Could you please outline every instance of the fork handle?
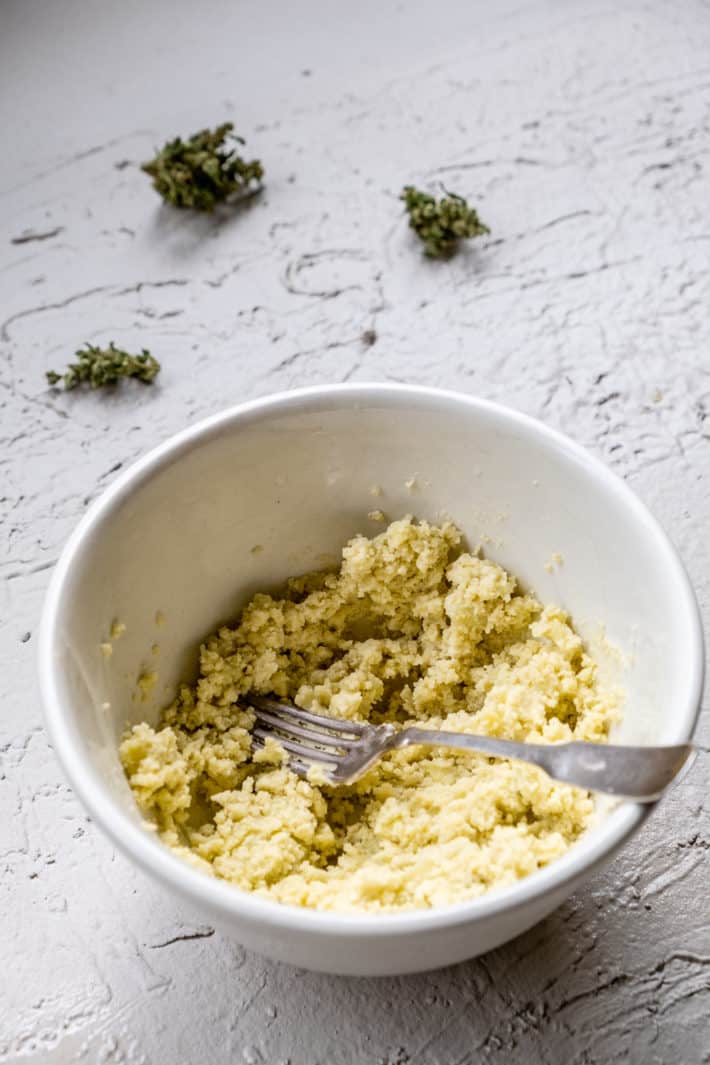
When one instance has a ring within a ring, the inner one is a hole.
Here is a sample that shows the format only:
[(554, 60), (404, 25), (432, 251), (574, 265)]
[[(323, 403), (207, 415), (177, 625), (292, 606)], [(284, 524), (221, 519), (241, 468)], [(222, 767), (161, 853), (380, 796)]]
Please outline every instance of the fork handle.
[(518, 760), (537, 765), (555, 780), (641, 802), (651, 802), (657, 799), (694, 752), (691, 744), (664, 746), (620, 746), (582, 741), (548, 745), (518, 742), (486, 736), (410, 727), (398, 733), (392, 746), (403, 747), (415, 744), (435, 745), (472, 750), (482, 754)]

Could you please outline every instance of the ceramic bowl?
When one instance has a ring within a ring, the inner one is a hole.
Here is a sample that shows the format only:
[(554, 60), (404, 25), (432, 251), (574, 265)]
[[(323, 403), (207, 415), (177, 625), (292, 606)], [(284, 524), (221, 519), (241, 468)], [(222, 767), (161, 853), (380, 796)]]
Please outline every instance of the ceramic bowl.
[[(614, 738), (637, 743), (686, 742), (693, 732), (702, 693), (703, 641), (696, 602), (677, 554), (648, 510), (604, 464), (562, 435), (518, 412), (469, 396), (422, 388), (378, 384), (319, 387), (272, 396), (226, 410), (176, 435), (121, 474), (90, 509), (70, 539), (53, 574), (44, 609), (40, 645), (40, 672), (48, 731), (65, 772), (93, 819), (125, 855), (227, 935), (268, 956), (311, 969), (365, 975), (402, 973), (439, 967), (492, 949), (543, 918), (618, 850), (650, 811), (633, 803), (620, 803), (561, 858), (518, 883), (471, 901), (439, 909), (378, 916), (316, 912), (268, 901), (207, 876), (175, 856), (143, 825), (118, 761), (117, 746), (125, 724), (147, 718), (155, 722), (179, 680), (194, 675), (197, 648), (203, 636), (234, 615), (249, 596), (335, 558), (353, 533), (379, 531), (366, 514), (380, 506), (391, 520), (409, 513), (430, 520), (452, 517), (468, 537), (546, 600), (566, 608), (611, 681), (621, 681), (626, 691), (624, 718)], [(101, 652), (115, 618), (126, 626), (110, 657)], [(136, 681), (148, 669), (158, 673), (146, 700)]]

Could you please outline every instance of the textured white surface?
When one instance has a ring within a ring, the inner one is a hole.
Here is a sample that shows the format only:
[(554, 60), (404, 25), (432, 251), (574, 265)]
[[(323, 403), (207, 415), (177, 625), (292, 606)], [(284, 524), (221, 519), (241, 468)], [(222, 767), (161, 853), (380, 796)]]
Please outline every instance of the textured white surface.
[[(5, 146), (0, 163), (0, 438), (1, 828), (0, 1062), (234, 1062), (303, 1065), (512, 1062), (709, 1062), (710, 952), (708, 889), (710, 726), (701, 719), (697, 766), (603, 876), (532, 932), (482, 960), (425, 976), (377, 981), (333, 979), (273, 965), (220, 941), (210, 928), (187, 923), (180, 907), (140, 876), (93, 829), (62, 779), (42, 729), (34, 663), (36, 627), (49, 570), (74, 523), (116, 470), (180, 427), (233, 401), (300, 384), (351, 379), (390, 379), (450, 386), (506, 401), (561, 428), (602, 456), (628, 480), (663, 521), (687, 561), (704, 613), (710, 604), (708, 457), (710, 250), (708, 147), (710, 128), (710, 10), (706, 4), (551, 2), (332, 5), (326, 2), (177, 5), (148, 0), (116, 4), (6, 0), (0, 13), (0, 103)], [(135, 165), (167, 136), (232, 116), (267, 169), (268, 191), (252, 208), (226, 218), (190, 218), (161, 206)], [(444, 182), (477, 203), (493, 234), (448, 263), (425, 262), (405, 229), (396, 196), (407, 180)], [(127, 388), (113, 395), (52, 394), (43, 377), (86, 339), (150, 346), (165, 366), (155, 389)]]

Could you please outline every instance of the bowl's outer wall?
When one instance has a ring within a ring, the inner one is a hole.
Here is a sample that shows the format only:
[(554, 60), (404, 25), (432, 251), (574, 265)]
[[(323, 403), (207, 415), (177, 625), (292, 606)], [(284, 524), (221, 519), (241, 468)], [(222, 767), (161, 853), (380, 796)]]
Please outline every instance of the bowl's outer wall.
[(274, 960), (314, 970), (342, 975), (375, 977), (427, 971), (458, 963), (485, 953), (521, 934), (547, 916), (596, 870), (610, 860), (615, 851), (609, 851), (600, 860), (554, 888), (514, 908), (506, 908), (484, 920), (462, 922), (405, 934), (389, 933), (387, 918), (381, 918), (378, 935), (342, 936), (332, 930), (317, 936), (312, 934), (305, 943), (303, 936), (284, 929), (266, 929), (262, 924), (243, 919), (225, 919), (219, 911), (190, 900), (202, 920), (207, 919), (226, 937)]
[[(380, 531), (367, 512), (380, 508), (390, 520), (410, 513), (436, 522), (448, 516), (462, 528), (470, 545), (482, 544), (486, 554), (509, 568), (542, 597), (568, 608), (613, 675), (622, 669), (627, 695), (622, 738), (641, 742), (686, 739), (697, 708), (698, 668), (687, 664), (698, 639), (697, 623), (675, 555), (649, 515), (600, 464), (535, 424), (494, 406), (419, 390), (363, 388), (290, 396), (222, 418), (141, 463), (117, 482), (68, 548), (55, 579), (44, 669), (52, 673), (50, 722), (60, 722), (59, 753), (69, 745), (90, 776), (135, 821), (137, 814), (119, 765), (115, 745), (128, 720), (156, 719), (180, 680), (193, 673), (198, 642), (219, 623), (233, 618), (250, 593), (280, 585), (289, 575), (335, 563), (343, 543), (354, 534)], [(485, 949), (527, 926), (550, 908), (548, 895), (521, 920), (508, 920), (508, 932), (479, 929), (464, 948), (459, 929), (446, 947), (427, 946), (436, 965)], [(308, 965), (312, 950), (291, 945), (286, 952), (250, 933), (249, 946)], [(116, 618), (127, 627), (108, 658), (99, 650)], [(136, 683), (146, 671), (157, 675), (147, 698)], [(608, 652), (601, 629), (622, 655)]]

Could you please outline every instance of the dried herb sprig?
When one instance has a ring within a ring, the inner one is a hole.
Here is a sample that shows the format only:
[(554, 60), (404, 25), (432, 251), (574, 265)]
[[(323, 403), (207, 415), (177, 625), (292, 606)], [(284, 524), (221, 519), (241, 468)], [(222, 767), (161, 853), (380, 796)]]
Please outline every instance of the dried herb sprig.
[(86, 382), (92, 389), (115, 384), (122, 378), (132, 377), (146, 384), (151, 383), (160, 370), (160, 364), (145, 348), (137, 356), (117, 348), (112, 341), (106, 349), (86, 343), (86, 347), (75, 352), (77, 361), (69, 364), (63, 375), (50, 370), (46, 375), (49, 385), (55, 386), (62, 382), (65, 390), (71, 390)]
[(259, 187), (264, 173), (262, 164), (259, 160), (246, 161), (237, 154), (237, 149), (224, 145), (228, 138), (240, 146), (246, 142), (233, 132), (233, 123), (227, 122), (211, 130), (202, 130), (185, 141), (178, 137), (166, 143), (152, 160), (143, 164), (141, 169), (153, 178), (153, 186), (163, 199), (179, 208), (189, 208), (211, 212), (217, 204), (236, 194), (243, 195)]
[(423, 241), (425, 254), (434, 258), (448, 257), (455, 249), (460, 239), (476, 237), (490, 232), (487, 226), (482, 223), (475, 209), (471, 208), (463, 197), (446, 191), (446, 195), (437, 201), (435, 197), (408, 185), (403, 190), (400, 197), (404, 202), (409, 218), (409, 225)]

